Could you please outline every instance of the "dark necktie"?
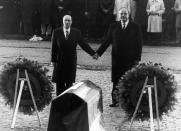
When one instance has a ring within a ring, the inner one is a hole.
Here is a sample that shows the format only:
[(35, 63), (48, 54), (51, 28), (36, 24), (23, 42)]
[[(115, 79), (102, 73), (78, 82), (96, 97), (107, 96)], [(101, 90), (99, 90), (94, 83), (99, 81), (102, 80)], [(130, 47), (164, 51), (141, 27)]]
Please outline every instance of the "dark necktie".
[(126, 27), (124, 22), (123, 25), (122, 29), (124, 30)]
[(69, 32), (67, 31), (66, 30), (65, 39), (67, 40), (69, 36)]

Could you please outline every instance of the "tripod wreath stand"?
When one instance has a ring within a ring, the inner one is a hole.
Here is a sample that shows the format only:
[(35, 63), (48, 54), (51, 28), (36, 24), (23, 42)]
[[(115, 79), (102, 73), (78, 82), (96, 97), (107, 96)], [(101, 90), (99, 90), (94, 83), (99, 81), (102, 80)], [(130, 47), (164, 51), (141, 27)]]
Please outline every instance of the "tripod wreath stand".
[(117, 86), (118, 90), (119, 90), (116, 97), (117, 97), (121, 104), (121, 106), (127, 115), (127, 120), (131, 120), (130, 121), (129, 129), (131, 130), (132, 129), (133, 121), (136, 120), (142, 121), (147, 120), (151, 121), (150, 122), (150, 127), (151, 131), (155, 130), (154, 129), (154, 124), (153, 120), (156, 119), (158, 127), (158, 130), (160, 130), (160, 121), (162, 117), (162, 115), (166, 114), (174, 109), (173, 107), (177, 101), (177, 99), (175, 95), (176, 91), (177, 91), (176, 84), (174, 77), (169, 68), (164, 68), (161, 64), (149, 62), (150, 63), (141, 63), (138, 65), (134, 66), (131, 70), (127, 71), (123, 77), (120, 80)]
[(5, 64), (2, 69), (0, 80), (0, 92), (5, 100), (5, 104), (10, 106), (10, 108), (13, 108), (13, 114), (12, 119), (11, 128), (14, 128), (17, 114), (18, 111), (24, 113), (22, 114), (31, 115), (35, 112), (38, 118), (39, 124), (40, 126), (41, 124), (40, 119), (38, 113), (39, 111), (43, 111), (43, 110), (46, 106), (50, 104), (52, 97), (53, 86), (51, 82), (47, 73), (49, 70), (41, 65), (36, 61), (29, 60), (23, 57), (20, 57), (13, 61)]
[(157, 87), (156, 80), (156, 76), (154, 76), (154, 83), (153, 85), (149, 85), (147, 84), (148, 80), (148, 75), (146, 78), (142, 89), (141, 92), (139, 99), (137, 103), (137, 105), (134, 112), (133, 117), (131, 119), (130, 127), (130, 131), (131, 131), (131, 128), (137, 112), (141, 102), (143, 94), (146, 92), (144, 91), (148, 91), (149, 100), (149, 104), (150, 120), (150, 131), (154, 131), (153, 117), (153, 113), (152, 98), (152, 88), (153, 88), (155, 93), (154, 94), (155, 96), (156, 110), (157, 121), (158, 131), (160, 131), (159, 116), (158, 101)]
[[(35, 100), (32, 89), (28, 75), (28, 74), (27, 70), (24, 70), (25, 76), (25, 78), (20, 78), (19, 75), (19, 69), (17, 69), (16, 83), (15, 88), (14, 102), (13, 109), (13, 116), (12, 121), (11, 128), (14, 128), (17, 114), (20, 102), (20, 101), (22, 94), (23, 88), (25, 88), (25, 82), (29, 83), (28, 84), (28, 87), (30, 92), (33, 103), (36, 113), (39, 123), (39, 126), (41, 126), (41, 123), (40, 118), (38, 112), (37, 106)], [(18, 84), (19, 80), (20, 82), (19, 94), (18, 91)], [(18, 98), (17, 96), (17, 92), (18, 94)]]

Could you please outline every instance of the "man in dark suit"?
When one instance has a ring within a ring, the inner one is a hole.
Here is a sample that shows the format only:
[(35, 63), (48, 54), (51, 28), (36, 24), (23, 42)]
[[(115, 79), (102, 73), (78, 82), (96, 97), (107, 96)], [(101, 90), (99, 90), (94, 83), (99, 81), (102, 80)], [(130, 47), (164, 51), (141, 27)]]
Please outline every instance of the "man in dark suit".
[(119, 12), (120, 14), (120, 21), (117, 22), (110, 25), (106, 39), (103, 43), (99, 48), (94, 56), (95, 60), (96, 59), (100, 56), (101, 56), (111, 43), (112, 43), (112, 80), (113, 84), (112, 95), (112, 104), (109, 106), (112, 107), (118, 106), (118, 103), (116, 99), (114, 94), (117, 89), (116, 90), (116, 86), (118, 82), (122, 75), (124, 75), (126, 71), (133, 67), (136, 63), (137, 65), (141, 59), (142, 45), (142, 39), (140, 30), (138, 25), (133, 22), (129, 20), (129, 12), (127, 8), (121, 8)]
[(91, 49), (89, 45), (84, 42), (80, 32), (78, 29), (74, 28), (71, 27), (72, 21), (72, 17), (69, 15), (65, 15), (63, 18), (63, 27), (62, 27), (55, 29), (52, 35), (52, 42), (51, 61), (54, 65), (54, 69), (52, 78), (52, 82), (55, 82), (56, 84), (57, 95), (61, 94), (64, 91), (70, 87), (75, 82), (76, 72), (77, 59), (77, 55), (76, 48), (78, 43), (82, 49), (92, 56), (95, 54), (94, 50)]

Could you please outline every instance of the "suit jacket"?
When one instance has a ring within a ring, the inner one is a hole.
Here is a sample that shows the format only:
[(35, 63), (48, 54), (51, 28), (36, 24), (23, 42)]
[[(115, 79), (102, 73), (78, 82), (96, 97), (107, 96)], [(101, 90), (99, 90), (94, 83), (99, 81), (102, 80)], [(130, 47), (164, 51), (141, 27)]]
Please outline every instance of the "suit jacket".
[(63, 82), (67, 81), (68, 82), (75, 82), (76, 71), (77, 59), (77, 53), (76, 49), (78, 43), (79, 44), (81, 48), (87, 52), (88, 54), (93, 55), (95, 54), (94, 50), (91, 49), (89, 45), (84, 42), (80, 32), (78, 29), (72, 28), (71, 27), (69, 37), (66, 41), (63, 30), (63, 27), (62, 27), (55, 29), (52, 35), (52, 42), (51, 61), (57, 64), (56, 65), (54, 68), (52, 79), (53, 82), (63, 81)]
[(140, 29), (138, 25), (130, 21), (129, 22), (126, 28), (126, 29), (123, 30), (121, 24), (121, 22), (117, 22), (110, 25), (106, 39), (97, 51), (97, 53), (101, 56), (111, 43), (112, 43), (112, 80), (113, 82), (117, 82), (122, 75), (135, 64), (135, 61), (139, 61), (141, 60), (142, 42), (142, 38)]

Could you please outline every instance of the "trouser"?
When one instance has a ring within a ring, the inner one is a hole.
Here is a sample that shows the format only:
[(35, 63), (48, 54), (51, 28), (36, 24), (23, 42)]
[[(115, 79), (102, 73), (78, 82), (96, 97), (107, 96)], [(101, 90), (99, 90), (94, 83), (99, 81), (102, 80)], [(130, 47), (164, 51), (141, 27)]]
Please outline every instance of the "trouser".
[(28, 36), (33, 34), (32, 31), (33, 33), (32, 28), (32, 23), (31, 22), (27, 23), (29, 22), (25, 23), (23, 21), (23, 33)]
[(181, 42), (181, 26), (179, 29), (177, 26), (176, 31), (176, 36), (178, 41)]
[(41, 24), (41, 34), (46, 36), (50, 35), (52, 30), (52, 26), (49, 24)]
[(118, 103), (117, 97), (116, 97), (118, 89), (117, 90), (116, 86), (118, 82), (113, 82), (113, 86), (111, 94), (112, 98), (112, 102), (113, 104)]
[(67, 82), (59, 81), (61, 82), (57, 82), (56, 85), (56, 95), (58, 96), (59, 95), (70, 87), (71, 87), (73, 83), (71, 82)]
[(41, 28), (40, 24), (36, 23), (35, 23), (31, 26), (33, 26), (33, 34), (38, 35), (42, 34), (41, 33)]
[(112, 75), (113, 79), (112, 77), (113, 86), (111, 94), (112, 98), (112, 103), (114, 104), (118, 103), (118, 96), (117, 98), (119, 90), (116, 86), (118, 85), (120, 79), (125, 73), (127, 71), (133, 67), (137, 62), (135, 61), (130, 62), (132, 61), (128, 62), (127, 62), (124, 64), (118, 66), (122, 68), (119, 68), (115, 66), (115, 69), (117, 70), (112, 71), (113, 75), (112, 73), (113, 77)]
[(40, 13), (39, 15), (38, 11), (35, 11), (32, 16), (32, 26), (33, 34), (36, 35), (41, 35), (41, 26)]
[(161, 34), (162, 36), (161, 32), (149, 32), (149, 41), (153, 43), (158, 45), (161, 41)]
[(147, 29), (147, 25), (141, 25), (141, 28), (143, 39), (144, 42), (148, 41), (148, 34)]

